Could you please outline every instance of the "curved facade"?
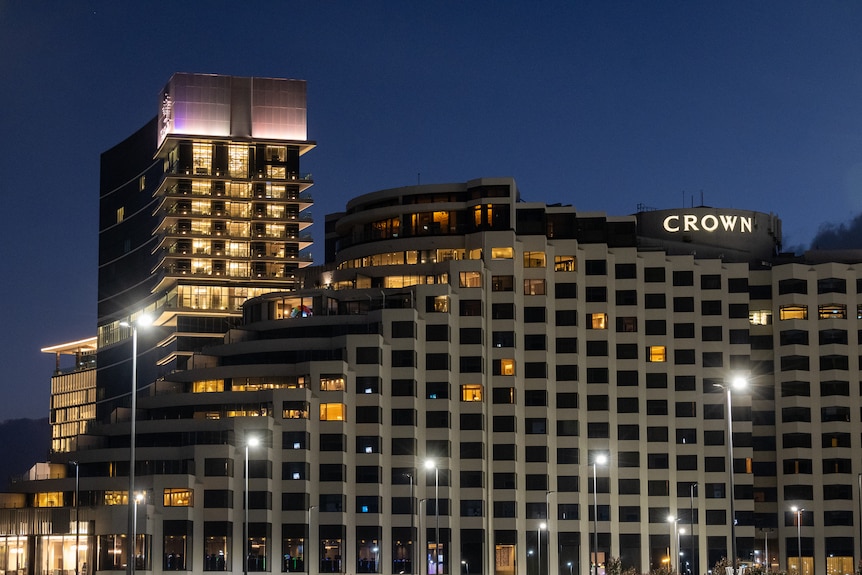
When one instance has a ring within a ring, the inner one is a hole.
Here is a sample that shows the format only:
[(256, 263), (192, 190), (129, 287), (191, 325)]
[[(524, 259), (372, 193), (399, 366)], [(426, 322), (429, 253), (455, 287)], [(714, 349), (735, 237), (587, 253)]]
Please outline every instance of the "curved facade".
[[(862, 303), (857, 253), (763, 259), (780, 244), (780, 221), (755, 213), (759, 232), (747, 260), (731, 241), (696, 251), (675, 244), (660, 248), (647, 220), (674, 224), (673, 213), (616, 217), (520, 200), (512, 179), (484, 179), (463, 183), (393, 189), (360, 196), (327, 220), (327, 267), (307, 271), (304, 289), (265, 294), (244, 303), (242, 325), (190, 359), (187, 370), (157, 379), (139, 400), (137, 477), (147, 495), (138, 520), (140, 570), (318, 572), (535, 574), (589, 572), (591, 557), (605, 570), (613, 557), (641, 573), (661, 568), (701, 575), (734, 549), (743, 563), (790, 571), (837, 574), (851, 572), (860, 555), (858, 479), (862, 431), (858, 344)], [(121, 567), (122, 518), (126, 479), (129, 425), (122, 420), (103, 424), (74, 455), (82, 472), (81, 497), (90, 564), (100, 571)], [(32, 503), (52, 491), (69, 504), (72, 477), (24, 482)], [(748, 380), (748, 390), (727, 395), (725, 388), (738, 375)], [(711, 228), (710, 212), (697, 213), (695, 223)]]

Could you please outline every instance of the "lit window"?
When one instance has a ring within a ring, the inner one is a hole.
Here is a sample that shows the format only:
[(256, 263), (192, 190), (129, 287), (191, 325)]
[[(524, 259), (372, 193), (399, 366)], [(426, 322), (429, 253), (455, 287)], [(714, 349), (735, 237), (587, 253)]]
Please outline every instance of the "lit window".
[(594, 313), (590, 315), (590, 329), (603, 330), (607, 329), (607, 313)]
[(104, 504), (107, 506), (121, 505), (125, 505), (128, 503), (127, 496), (127, 491), (106, 491), (104, 495)]
[(266, 159), (269, 161), (278, 162), (282, 162), (286, 161), (286, 146), (266, 146)]
[(780, 320), (807, 319), (807, 305), (784, 305), (779, 308), (780, 316)]
[(482, 401), (483, 386), (480, 384), (466, 384), (461, 386), (461, 401), (466, 402), (478, 402)]
[(63, 507), (63, 492), (42, 492), (35, 494), (34, 503), (34, 507)]
[(481, 260), (482, 258), (482, 251), (483, 250), (480, 248), (469, 250), (468, 259), (473, 260)]
[(322, 403), (320, 406), (320, 421), (343, 421), (346, 408), (344, 403)]
[(123, 221), (124, 217), (124, 207), (121, 207), (117, 209), (116, 216), (116, 222), (119, 223)]
[(647, 350), (648, 362), (666, 362), (666, 346), (648, 346)]
[(513, 259), (514, 255), (514, 249), (510, 247), (499, 247), (497, 248), (492, 248), (492, 259)]
[(277, 166), (267, 165), (267, 177), (271, 179), (286, 179), (286, 168), (283, 166)]
[(573, 272), (577, 270), (576, 261), (576, 256), (555, 256), (554, 261), (554, 270), (560, 272)]
[(772, 321), (772, 314), (771, 310), (756, 310), (754, 311), (750, 311), (749, 318), (750, 324), (755, 325), (771, 325)]
[(506, 376), (515, 376), (515, 359), (501, 359), (501, 370), (500, 374)]
[(139, 191), (144, 191), (146, 187), (146, 177), (147, 176), (143, 175), (139, 178)]
[(193, 492), (191, 489), (181, 488), (164, 488), (163, 505), (166, 507), (191, 507), (193, 504)]
[(459, 277), (459, 286), (463, 288), (464, 287), (481, 287), (481, 272), (460, 272)]
[(524, 295), (546, 295), (546, 284), (544, 279), (524, 279)]
[(818, 314), (820, 319), (846, 319), (847, 317), (846, 305), (840, 304), (827, 304), (818, 306)]
[(542, 268), (546, 267), (546, 256), (544, 252), (524, 252), (524, 268)]
[(343, 391), (345, 388), (345, 380), (343, 375), (337, 374), (323, 374), (320, 379), (320, 391)]
[(193, 143), (193, 152), (194, 174), (199, 175), (208, 175), (211, 173), (212, 161), (212, 145), (209, 143), (197, 143)]
[(224, 392), (224, 380), (218, 379), (220, 380), (209, 380), (197, 381), (193, 383), (193, 393), (201, 393)]
[(434, 311), (440, 313), (449, 313), (449, 300), (448, 296), (434, 296), (433, 307)]
[(308, 402), (300, 401), (286, 401), (283, 405), (283, 419), (309, 419), (309, 406)]
[(248, 178), (248, 146), (244, 145), (231, 144), (228, 148), (228, 167), (229, 173), (232, 177), (243, 178)]

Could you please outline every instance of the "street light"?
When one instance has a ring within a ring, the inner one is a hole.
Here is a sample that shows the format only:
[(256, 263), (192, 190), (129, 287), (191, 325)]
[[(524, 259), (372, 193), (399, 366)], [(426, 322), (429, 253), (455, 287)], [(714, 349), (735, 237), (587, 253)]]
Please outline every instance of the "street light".
[(469, 575), (469, 564), (466, 560), (462, 560), (461, 563), (461, 564), (465, 566), (466, 571), (466, 575)]
[(244, 557), (243, 561), (244, 566), (243, 571), (244, 575), (248, 574), (248, 564), (250, 556), (249, 547), (249, 448), (259, 446), (260, 442), (259, 438), (255, 436), (251, 436), (247, 438), (245, 449), (245, 467), (244, 471), (245, 476), (244, 489)]
[[(679, 518), (669, 514), (667, 521), (671, 524), (672, 534), (676, 534), (676, 550), (672, 549), (669, 553), (669, 568), (672, 573), (674, 569), (674, 562), (673, 558), (675, 550), (678, 564), (679, 548), (679, 530), (677, 529), (677, 525)], [(673, 547), (673, 536), (668, 546)], [(678, 565), (677, 567), (677, 573), (678, 571)]]
[(541, 558), (542, 532), (548, 525), (544, 522), (539, 524), (537, 531), (537, 571), (538, 575), (541, 575), (542, 571)]
[(677, 572), (681, 575), (683, 567), (683, 553), (680, 542), (681, 535), (685, 534), (685, 529), (680, 527), (677, 531), (677, 551), (676, 555), (678, 563), (677, 568)]
[(802, 514), (804, 510), (803, 508), (799, 508), (796, 506), (794, 506), (790, 509), (796, 514), (797, 530), (798, 559), (797, 570), (797, 575), (802, 575), (802, 561), (801, 538), (801, 528)]
[(411, 545), (410, 560), (410, 573), (413, 574), (416, 564), (416, 547), (414, 522), (417, 510), (415, 506), (414, 487), (414, 478), (415, 470), (410, 473), (403, 474), (410, 479), (410, 492), (411, 514), (411, 541), (414, 541)]
[(137, 515), (138, 505), (144, 498), (143, 493), (135, 493), (134, 498), (133, 527), (132, 533), (133, 551), (130, 563), (133, 565), (132, 570), (134, 571), (136, 564), (136, 555), (137, 557), (136, 548), (137, 526)]
[(567, 565), (570, 571), (570, 575), (572, 575), (573, 571), (573, 562), (569, 561), (566, 565)]
[(75, 575), (79, 575), (79, 555), (80, 551), (79, 536), (80, 532), (79, 509), (79, 465), (78, 461), (70, 461), (70, 464), (75, 465), (75, 493), (74, 502), (76, 527), (75, 536)]
[(731, 385), (714, 384), (726, 391), (727, 415), (727, 437), (729, 465), (729, 489), (731, 536), (731, 555), (730, 562), (734, 572), (736, 569), (737, 553), (735, 505), (734, 467), (733, 452), (732, 419), (732, 397), (731, 393), (732, 389), (742, 389), (747, 386), (747, 382), (745, 378), (738, 376), (733, 379)]
[(434, 469), (435, 475), (435, 519), (436, 523), (435, 530), (435, 574), (440, 574), (440, 552), (439, 529), (439, 469), (436, 463), (433, 459), (427, 459), (425, 462), (425, 466), (426, 470)]
[(689, 534), (690, 543), (691, 563), (692, 569), (691, 571), (692, 575), (697, 575), (697, 568), (695, 548), (694, 527), (694, 494), (698, 484), (693, 481), (690, 485), (690, 536)]
[[(128, 484), (128, 493), (127, 498), (128, 502), (127, 533), (133, 535), (129, 538), (127, 552), (130, 559), (134, 556), (136, 551), (134, 538), (135, 526), (136, 503), (134, 499), (135, 487), (135, 468), (136, 456), (135, 452), (136, 442), (136, 413), (138, 338), (138, 327), (145, 328), (151, 325), (152, 320), (148, 315), (142, 314), (133, 322), (120, 322), (119, 326), (131, 328), (132, 332), (132, 363), (131, 396), (130, 441)], [(127, 571), (128, 575), (134, 575), (135, 568), (134, 561), (129, 560), (127, 564)]]
[(593, 563), (594, 567), (593, 574), (598, 575), (598, 515), (597, 492), (597, 465), (605, 465), (607, 461), (607, 456), (604, 454), (597, 454), (594, 456), (593, 467), (593, 477), (594, 499), (594, 559)]

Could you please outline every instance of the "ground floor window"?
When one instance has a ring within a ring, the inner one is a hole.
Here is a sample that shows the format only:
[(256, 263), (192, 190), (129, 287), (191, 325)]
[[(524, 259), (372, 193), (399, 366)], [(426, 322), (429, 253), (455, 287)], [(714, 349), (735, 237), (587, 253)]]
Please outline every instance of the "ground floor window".
[(323, 539), (320, 541), (321, 547), (321, 552), (320, 571), (323, 573), (339, 573), (343, 572), (342, 563), (344, 539)]

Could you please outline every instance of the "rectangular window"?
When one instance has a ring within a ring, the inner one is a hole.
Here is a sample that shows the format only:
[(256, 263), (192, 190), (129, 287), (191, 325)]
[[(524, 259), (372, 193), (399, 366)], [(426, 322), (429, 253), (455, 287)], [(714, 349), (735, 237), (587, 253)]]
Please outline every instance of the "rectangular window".
[(847, 319), (847, 314), (846, 305), (842, 304), (826, 304), (818, 306), (818, 315), (819, 319)]
[(510, 292), (514, 290), (513, 286), (514, 282), (514, 276), (510, 275), (496, 275), (492, 277), (492, 291), (499, 292)]
[(461, 401), (466, 402), (481, 402), (483, 398), (483, 386), (480, 384), (465, 384), (461, 386)]
[(481, 272), (475, 271), (469, 271), (467, 272), (460, 272), (459, 277), (459, 287), (464, 288), (478, 288), (482, 287)]
[(523, 283), (524, 285), (524, 295), (546, 295), (546, 283), (544, 279), (525, 279)]
[(343, 375), (337, 374), (321, 374), (320, 379), (320, 391), (344, 391), (345, 387), (345, 380)]
[(779, 314), (780, 320), (807, 319), (807, 305), (782, 305), (779, 309)]
[(510, 247), (496, 247), (491, 249), (492, 259), (513, 259), (514, 255), (514, 250)]
[(193, 506), (193, 490), (186, 488), (165, 488), (163, 495), (163, 505), (166, 507), (189, 507)]
[(667, 362), (666, 350), (665, 346), (657, 345), (652, 346), (648, 346), (646, 355), (649, 362)]
[(343, 421), (345, 417), (346, 407), (344, 403), (320, 403), (320, 421)]
[(546, 256), (544, 252), (524, 252), (523, 259), (525, 269), (526, 268), (542, 268), (546, 267)]
[(577, 271), (576, 260), (576, 256), (567, 256), (564, 255), (560, 256), (555, 256), (554, 261), (554, 271), (559, 272), (572, 272)]
[(604, 330), (607, 329), (608, 317), (606, 313), (594, 313), (590, 314), (587, 314), (587, 319), (588, 329)]

